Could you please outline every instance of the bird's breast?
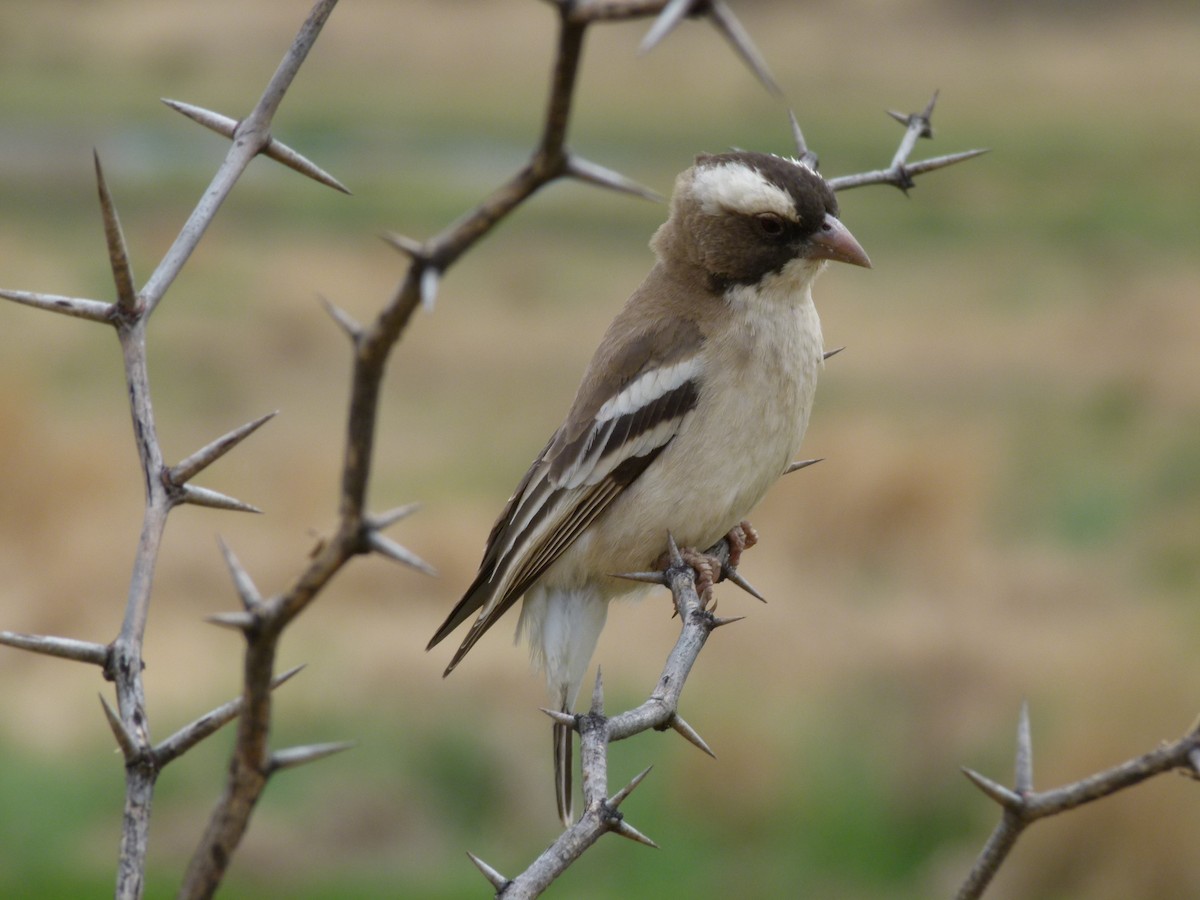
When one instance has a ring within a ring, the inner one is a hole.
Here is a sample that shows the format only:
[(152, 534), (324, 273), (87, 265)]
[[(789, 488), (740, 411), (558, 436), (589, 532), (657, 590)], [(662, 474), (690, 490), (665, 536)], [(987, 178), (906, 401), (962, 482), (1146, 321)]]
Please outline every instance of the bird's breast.
[[(668, 531), (680, 545), (707, 549), (747, 515), (793, 459), (807, 426), (824, 350), (817, 313), (806, 293), (801, 303), (753, 306), (740, 312), (741, 327), (725, 330), (704, 347), (705, 360), (697, 406), (659, 458), (614, 503), (561, 562), (572, 568), (611, 572), (643, 570), (652, 565), (664, 550)], [(626, 590), (627, 583), (617, 582), (613, 592)]]

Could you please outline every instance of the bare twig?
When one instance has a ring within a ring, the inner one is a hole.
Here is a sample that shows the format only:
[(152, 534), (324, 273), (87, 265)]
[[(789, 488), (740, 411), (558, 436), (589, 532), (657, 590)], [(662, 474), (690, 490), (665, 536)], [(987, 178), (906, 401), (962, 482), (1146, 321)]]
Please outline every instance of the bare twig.
[[(706, 16), (772, 93), (781, 93), (759, 52), (722, 0), (556, 0), (560, 28), (540, 137), (527, 162), (488, 197), (426, 242), (391, 236), (391, 242), (410, 257), (408, 268), (392, 297), (372, 320), (362, 325), (326, 301), (331, 316), (352, 339), (353, 371), (346, 425), (337, 526), (288, 587), (265, 599), (227, 546), (221, 546), (243, 609), (209, 617), (214, 623), (235, 629), (245, 640), (242, 696), (196, 720), (156, 746), (151, 742), (142, 676), (142, 652), (153, 576), (168, 514), (180, 503), (257, 512), (251, 505), (189, 481), (264, 424), (269, 415), (237, 428), (171, 467), (166, 465), (156, 431), (147, 366), (146, 326), (237, 181), (256, 154), (265, 155), (342, 192), (342, 183), (269, 134), (273, 118), (287, 90), (337, 1), (318, 0), (252, 111), (240, 120), (178, 101), (164, 101), (174, 109), (232, 141), (226, 157), (171, 246), (140, 291), (135, 290), (129, 254), (113, 199), (97, 158), (97, 185), (116, 297), (112, 303), (31, 292), (0, 291), (0, 296), (25, 305), (113, 325), (121, 345), (132, 421), (146, 495), (143, 521), (120, 632), (110, 646), (1, 632), (0, 643), (101, 665), (116, 685), (116, 709), (103, 700), (105, 713), (125, 757), (126, 797), (116, 894), (123, 899), (140, 897), (144, 875), (150, 806), (160, 768), (236, 716), (238, 730), (224, 791), (199, 842), (181, 888), (181, 897), (210, 897), (217, 889), (267, 782), (275, 772), (346, 749), (347, 744), (321, 744), (271, 751), (271, 690), (288, 676), (273, 676), (279, 640), (289, 624), (307, 608), (352, 557), (374, 552), (429, 573), (432, 567), (381, 532), (413, 511), (412, 505), (373, 516), (366, 511), (381, 387), (386, 363), (419, 305), (431, 310), (444, 277), (460, 257), (542, 187), (564, 177), (650, 199), (663, 199), (631, 179), (569, 151), (566, 144), (586, 30), (598, 22), (660, 16), (646, 42), (653, 46), (687, 15)], [(696, 594), (693, 574), (674, 551), (668, 572), (628, 576), (667, 584), (672, 590), (683, 628), (653, 695), (640, 707), (607, 719), (599, 679), (591, 712), (570, 721), (583, 735), (585, 815), (556, 845), (558, 863), (534, 867), (512, 882), (472, 856), (489, 881), (507, 896), (532, 896), (607, 830), (653, 846), (617, 809), (646, 773), (608, 799), (606, 767), (608, 744), (650, 728), (673, 729), (711, 756), (712, 750), (676, 712), (681, 690), (709, 632), (737, 619), (715, 617)], [(909, 121), (905, 140), (882, 180), (905, 186), (912, 175), (949, 162), (905, 163), (917, 128)], [(728, 566), (727, 547), (720, 561), (723, 575), (757, 596), (757, 591)], [(873, 182), (869, 174), (835, 181), (840, 188)]]
[(1200, 723), (1181, 738), (1112, 768), (1056, 789), (1040, 792), (1033, 791), (1032, 748), (1027, 705), (1023, 705), (1019, 719), (1014, 788), (1009, 790), (970, 770), (963, 770), (967, 777), (989, 797), (1002, 806), (1002, 817), (958, 891), (957, 900), (974, 900), (981, 897), (1025, 829), (1038, 820), (1114, 794), (1157, 775), (1174, 770), (1195, 771), (1194, 757), (1200, 752)]
[(828, 179), (830, 186), (836, 191), (874, 184), (890, 184), (906, 192), (915, 185), (913, 177), (985, 154), (988, 149), (976, 149), (909, 163), (908, 159), (919, 138), (933, 138), (931, 118), (939, 93), (935, 91), (923, 112), (903, 115), (890, 110), (889, 115), (906, 126), (906, 130), (888, 168), (869, 172), (836, 177)]
[[(584, 814), (523, 872), (506, 884), (500, 895), (506, 899), (536, 897), (591, 846), (598, 838), (611, 831), (649, 846), (657, 846), (626, 821), (615, 809), (650, 771), (641, 774), (609, 800), (607, 792), (607, 757), (609, 744), (651, 730), (673, 729), (710, 756), (716, 754), (678, 714), (678, 705), (684, 684), (708, 637), (721, 622), (706, 609), (695, 588), (695, 571), (683, 561), (672, 541), (671, 563), (664, 574), (681, 621), (681, 633), (649, 698), (638, 707), (608, 719), (603, 713), (602, 681), (598, 672), (591, 710), (581, 717), (544, 709), (554, 719), (579, 730), (584, 804)], [(727, 563), (728, 545), (724, 540), (706, 552)]]
[[(338, 0), (318, 0), (253, 110), (239, 122), (229, 136), (233, 139), (225, 160), (174, 242), (142, 290), (142, 300), (152, 312), (189, 258), (231, 190), (254, 157), (271, 145), (270, 127), (274, 116), (287, 90)], [(291, 165), (307, 175), (344, 191), (343, 187), (328, 175), (323, 180), (315, 172)], [(202, 124), (219, 131), (217, 123), (225, 118), (208, 112), (209, 119)], [(169, 104), (181, 111), (198, 109), (176, 101)]]

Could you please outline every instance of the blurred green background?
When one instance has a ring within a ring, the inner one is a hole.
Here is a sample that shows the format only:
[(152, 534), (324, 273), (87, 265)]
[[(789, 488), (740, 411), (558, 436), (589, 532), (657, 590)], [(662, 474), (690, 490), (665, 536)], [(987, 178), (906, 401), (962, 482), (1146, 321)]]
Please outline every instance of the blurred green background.
[[(606, 838), (564, 877), (552, 896), (899, 898), (949, 897), (992, 827), (998, 811), (958, 774), (962, 764), (1007, 781), (1018, 705), (1031, 701), (1039, 788), (1077, 779), (1183, 733), (1197, 712), (1200, 561), (1200, 113), (1200, 20), (1192, 3), (735, 2), (831, 175), (885, 165), (901, 133), (881, 110), (915, 111), (942, 89), (929, 155), (986, 145), (990, 156), (922, 179), (910, 197), (879, 187), (842, 194), (843, 218), (872, 255), (874, 270), (831, 270), (816, 291), (829, 347), (848, 346), (827, 368), (804, 453), (827, 460), (778, 484), (753, 519), (764, 537), (742, 569), (772, 602), (721, 589), (721, 612), (749, 617), (712, 640), (687, 686), (684, 713), (719, 754), (713, 762), (674, 736), (650, 734), (613, 748), (612, 784), (656, 766), (624, 810), (661, 851)], [(445, 682), (446, 651), (424, 654), (423, 644), (471, 576), (492, 518), (564, 410), (600, 331), (651, 263), (646, 244), (663, 208), (568, 184), (549, 187), (449, 273), (434, 314), (418, 316), (390, 368), (372, 496), (378, 510), (418, 499), (425, 509), (392, 532), (443, 572), (431, 580), (373, 559), (354, 564), (287, 635), (280, 665), (310, 664), (278, 697), (276, 744), (355, 738), (358, 749), (271, 783), (228, 879), (224, 897), (483, 897), (467, 848), (512, 875), (556, 836), (542, 686), (500, 628)], [(349, 354), (315, 299), (320, 293), (365, 319), (391, 294), (404, 263), (377, 234), (430, 235), (477, 201), (523, 161), (536, 136), (554, 35), (553, 12), (532, 0), (354, 0), (337, 9), (282, 108), (273, 132), (332, 171), (355, 192), (344, 198), (264, 161), (253, 166), (150, 325), (153, 387), (162, 443), (173, 460), (264, 410), (283, 414), (200, 482), (262, 506), (264, 518), (185, 508), (172, 518), (158, 572), (145, 658), (153, 735), (159, 738), (238, 692), (240, 641), (200, 620), (236, 603), (213, 537), (220, 532), (267, 592), (285, 586), (334, 517)], [(90, 149), (99, 150), (143, 282), (222, 158), (224, 143), (156, 102), (170, 96), (238, 116), (250, 108), (307, 11), (308, 2), (9, 0), (0, 7), (0, 286), (108, 299), (112, 294), (91, 172)], [(5, 304), (0, 322), (0, 628), (108, 641), (117, 631), (140, 518), (141, 492), (116, 343), (105, 329)], [(102, 895), (112, 890), (123, 776), (94, 693), (108, 689), (90, 668), (0, 651), (0, 893), (9, 898)], [(694, 154), (729, 147), (788, 151), (786, 117), (709, 28), (691, 22), (648, 57), (635, 54), (647, 23), (594, 28), (586, 51), (571, 146), (665, 193)], [(1169, 777), (1034, 828), (988, 895), (994, 898), (1162, 898), (1200, 895), (1197, 786)], [(163, 773), (154, 811), (148, 897), (170, 897), (220, 787), (231, 734), (222, 734)], [(600, 649), (612, 709), (641, 700), (676, 634), (665, 594), (614, 609)]]

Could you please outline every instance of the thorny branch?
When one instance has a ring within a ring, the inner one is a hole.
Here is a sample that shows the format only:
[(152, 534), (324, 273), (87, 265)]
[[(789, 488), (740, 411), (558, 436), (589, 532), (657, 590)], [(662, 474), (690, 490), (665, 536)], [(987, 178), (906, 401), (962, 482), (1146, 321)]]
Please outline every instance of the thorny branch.
[[(269, 137), (271, 119), (336, 1), (324, 0), (316, 5), (255, 108), (232, 130), (233, 143), (221, 167), (175, 240), (143, 288), (135, 292), (129, 253), (113, 200), (97, 156), (95, 163), (99, 197), (116, 296), (115, 303), (14, 291), (0, 292), (3, 297), (25, 304), (114, 326), (122, 352), (135, 440), (144, 478), (145, 508), (122, 624), (117, 637), (106, 646), (59, 638), (1, 633), (0, 643), (96, 664), (115, 686), (116, 710), (102, 697), (103, 710), (126, 763), (126, 791), (116, 888), (119, 899), (142, 896), (151, 805), (155, 783), (163, 766), (240, 713), (247, 704), (244, 698), (214, 711), (157, 747), (152, 744), (145, 700), (142, 653), (154, 572), (168, 515), (178, 505), (190, 504), (254, 512), (254, 506), (189, 483), (192, 478), (255, 431), (269, 416), (240, 427), (173, 466), (166, 464), (157, 434), (147, 362), (146, 329), (148, 321), (192, 253), (228, 193), (254, 157), (263, 150), (277, 158), (290, 152)], [(283, 681), (267, 677), (265, 693)]]
[(957, 893), (957, 900), (976, 900), (982, 896), (1024, 830), (1038, 820), (1111, 795), (1165, 772), (1180, 771), (1192, 777), (1200, 777), (1200, 720), (1181, 738), (1107, 770), (1053, 790), (1036, 792), (1033, 788), (1032, 738), (1027, 705), (1023, 704), (1019, 715), (1014, 787), (1009, 789), (970, 769), (964, 768), (964, 774), (990, 798), (1002, 807), (1002, 816)]
[[(602, 675), (598, 670), (590, 709), (587, 714), (576, 716), (550, 709), (542, 710), (551, 718), (579, 731), (584, 809), (581, 817), (517, 877), (509, 880), (471, 853), (470, 858), (505, 900), (537, 897), (604, 834), (611, 832), (654, 848), (658, 845), (630, 824), (618, 807), (650, 772), (647, 768), (611, 797), (608, 792), (607, 763), (609, 744), (647, 731), (671, 728), (711, 757), (712, 750), (677, 712), (685, 681), (712, 631), (740, 619), (718, 618), (696, 591), (696, 572), (686, 563), (672, 540), (667, 570), (655, 573), (631, 573), (624, 577), (661, 584), (670, 588), (682, 630), (648, 699), (639, 706), (611, 718), (604, 715)], [(723, 572), (729, 578), (729, 546), (723, 541), (707, 552), (719, 561)]]
[[(254, 432), (271, 414), (233, 430), (171, 467), (165, 462), (156, 432), (146, 354), (146, 325), (250, 161), (260, 153), (339, 191), (347, 191), (338, 180), (270, 135), (271, 123), (287, 90), (337, 2), (318, 0), (253, 110), (240, 121), (175, 99), (164, 103), (232, 141), (227, 156), (171, 246), (141, 290), (135, 290), (130, 259), (114, 204), (97, 158), (96, 172), (116, 302), (21, 291), (0, 291), (7, 300), (113, 326), (122, 349), (136, 444), (145, 480), (145, 510), (123, 625), (110, 645), (0, 631), (0, 644), (99, 665), (116, 688), (116, 710), (102, 697), (102, 707), (126, 763), (126, 799), (116, 896), (140, 897), (143, 887), (150, 809), (156, 777), (163, 767), (236, 716), (240, 723), (225, 788), (185, 875), (180, 897), (208, 897), (216, 891), (271, 775), (348, 748), (341, 742), (274, 750), (270, 747), (271, 691), (296, 671), (274, 676), (275, 655), (283, 632), (353, 556), (375, 552), (426, 572), (432, 569), (381, 531), (413, 512), (412, 504), (374, 516), (366, 511), (384, 366), (419, 305), (432, 309), (441, 277), (465, 252), (544, 185), (565, 177), (647, 198), (657, 194), (569, 150), (566, 143), (585, 34), (591, 24), (656, 16), (641, 49), (650, 51), (686, 17), (702, 17), (712, 24), (772, 94), (783, 94), (745, 30), (721, 0), (551, 0), (559, 15), (559, 32), (541, 136), (526, 165), (477, 206), (426, 242), (394, 235), (391, 242), (411, 258), (405, 277), (373, 320), (362, 326), (326, 300), (327, 309), (353, 342), (354, 366), (349, 400), (337, 527), (287, 589), (265, 599), (229, 548), (221, 547), (243, 608), (212, 617), (213, 623), (239, 631), (246, 640), (243, 695), (203, 716), (156, 745), (151, 740), (142, 679), (142, 650), (153, 574), (168, 513), (182, 503), (253, 512), (251, 505), (190, 483), (191, 479)], [(708, 754), (712, 751), (676, 711), (687, 676), (711, 630), (735, 620), (716, 618), (696, 594), (694, 574), (676, 554), (665, 574), (651, 575), (672, 588), (683, 631), (652, 694), (640, 707), (606, 718), (599, 675), (591, 711), (571, 722), (580, 731), (586, 810), (582, 819), (520, 876), (510, 882), (472, 856), (486, 876), (506, 897), (535, 896), (607, 830), (653, 845), (625, 820), (617, 808), (647, 773), (610, 797), (607, 793), (607, 745), (651, 728), (672, 728)], [(831, 180), (836, 189), (883, 182), (907, 189), (916, 175), (977, 155), (977, 151), (908, 163), (916, 138), (931, 136), (932, 101), (923, 113), (901, 118), (906, 135), (887, 169)], [(723, 575), (758, 596), (736, 572), (723, 565)], [(814, 162), (796, 126), (797, 152)]]

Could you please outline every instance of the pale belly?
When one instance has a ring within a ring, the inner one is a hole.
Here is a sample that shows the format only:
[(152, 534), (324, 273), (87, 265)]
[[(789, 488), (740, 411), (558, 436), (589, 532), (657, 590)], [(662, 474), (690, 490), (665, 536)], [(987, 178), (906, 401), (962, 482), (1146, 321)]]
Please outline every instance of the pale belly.
[[(588, 580), (589, 574), (644, 571), (653, 567), (666, 548), (669, 532), (679, 546), (705, 550), (745, 518), (795, 457), (808, 423), (821, 358), (820, 331), (801, 319), (796, 330), (784, 329), (752, 344), (767, 362), (752, 368), (758, 378), (733, 384), (723, 378), (721, 369), (707, 379), (700, 406), (705, 416), (695, 415), (639, 479), (630, 486), (543, 576), (542, 583), (576, 587)], [(632, 591), (634, 583), (605, 578), (600, 590), (609, 597)]]

